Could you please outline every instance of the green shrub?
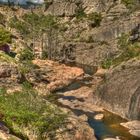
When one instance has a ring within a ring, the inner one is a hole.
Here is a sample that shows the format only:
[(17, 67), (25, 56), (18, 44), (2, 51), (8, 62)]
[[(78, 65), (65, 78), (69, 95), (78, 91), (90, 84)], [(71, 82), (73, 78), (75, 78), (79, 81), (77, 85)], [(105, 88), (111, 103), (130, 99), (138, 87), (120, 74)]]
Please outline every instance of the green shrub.
[(95, 41), (93, 37), (91, 36), (89, 36), (86, 41), (88, 43), (94, 43)]
[(75, 17), (78, 19), (82, 19), (86, 17), (86, 13), (85, 13), (83, 8), (81, 7), (79, 7), (76, 11)]
[(48, 15), (46, 16), (42, 14), (39, 15), (35, 13), (27, 13), (29, 14), (25, 14), (22, 18), (24, 21), (24, 22), (28, 24), (28, 26), (31, 26), (29, 27), (34, 29), (33, 30), (38, 32), (46, 30), (48, 28), (52, 28), (50, 27), (54, 28), (57, 28), (57, 22), (55, 17), (51, 15)]
[(96, 27), (100, 26), (101, 20), (102, 22), (102, 17), (101, 13), (94, 12), (90, 14), (89, 13), (88, 18), (89, 20), (94, 22), (92, 26), (92, 27)]
[(137, 3), (137, 0), (122, 0), (122, 3), (126, 5), (125, 6), (129, 9), (131, 9), (135, 7)]
[(47, 136), (52, 138), (53, 137), (55, 136), (55, 132), (56, 130), (64, 125), (64, 123), (66, 116), (61, 110), (48, 102), (39, 96), (38, 96), (36, 92), (29, 83), (28, 84), (27, 82), (23, 84), (23, 89), (21, 92), (17, 92), (12, 94), (7, 94), (6, 90), (5, 89), (1, 89), (0, 92), (0, 113), (5, 115), (4, 116), (3, 121), (15, 132), (22, 132), (23, 128), (28, 128), (29, 131), (34, 131), (35, 134), (40, 138), (45, 140), (45, 133), (47, 133)]
[(109, 69), (111, 66), (113, 62), (112, 63), (112, 59), (106, 59), (106, 60), (102, 62), (102, 68), (107, 69)]
[(118, 39), (118, 45), (120, 49), (125, 50), (126, 50), (130, 43), (129, 39), (129, 35), (127, 34), (122, 33), (122, 34)]
[(48, 54), (47, 50), (43, 50), (42, 55), (42, 59), (44, 59), (48, 58)]
[(22, 20), (20, 20), (16, 17), (11, 18), (9, 22), (9, 26), (12, 28), (16, 29), (24, 38), (28, 38), (33, 39), (37, 38), (41, 35), (42, 35), (43, 32), (47, 32), (47, 29), (54, 28), (58, 28), (57, 26), (57, 22), (56, 18), (53, 17), (55, 16), (49, 15), (45, 16), (47, 15), (39, 14), (41, 15), (34, 13), (27, 13), (22, 16)]
[(32, 72), (30, 71), (34, 69), (34, 63), (33, 65), (32, 61), (27, 60), (29, 61), (19, 62), (21, 64), (18, 65), (18, 69), (20, 73), (24, 75), (30, 72)]
[(125, 34), (122, 34), (122, 36), (118, 38), (118, 43), (119, 47), (121, 50), (122, 51), (120, 55), (116, 57), (106, 59), (103, 63), (102, 61), (102, 67), (107, 69), (111, 67), (112, 65), (114, 66), (118, 65), (123, 62), (135, 57), (139, 57), (140, 55), (140, 43), (138, 42), (136, 42), (132, 44), (129, 40), (129, 35)]
[(12, 42), (11, 33), (8, 31), (1, 27), (0, 28), (0, 46), (5, 44), (10, 43)]
[(19, 58), (20, 61), (25, 61), (32, 60), (34, 57), (33, 51), (29, 48), (25, 47), (21, 52)]
[(0, 13), (0, 24), (4, 25), (6, 21), (5, 20), (5, 16), (4, 15)]
[(15, 17), (14, 17), (10, 19), (9, 23), (9, 27), (14, 28), (23, 36), (27, 35), (31, 32), (30, 31), (28, 27), (27, 23), (26, 23), (22, 21), (21, 21)]
[(31, 71), (35, 68), (36, 68), (36, 64), (35, 66), (32, 62), (33, 58), (34, 60), (34, 55), (32, 50), (30, 48), (26, 47), (20, 52), (20, 53), (18, 57), (18, 64), (19, 62), (18, 68), (19, 72), (24, 75), (25, 74)]
[(3, 61), (10, 63), (16, 63), (16, 60), (3, 52), (0, 52), (0, 60)]

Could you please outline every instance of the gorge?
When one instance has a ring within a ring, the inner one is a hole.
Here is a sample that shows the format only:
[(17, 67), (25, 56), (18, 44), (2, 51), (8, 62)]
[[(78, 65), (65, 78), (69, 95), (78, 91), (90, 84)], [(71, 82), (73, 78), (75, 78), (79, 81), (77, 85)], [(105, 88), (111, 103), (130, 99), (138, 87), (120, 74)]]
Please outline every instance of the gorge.
[(16, 140), (61, 140), (65, 139), (70, 140), (140, 140), (140, 0), (47, 0), (44, 1), (33, 1), (34, 6), (28, 7), (28, 1), (26, 6), (20, 5), (0, 5), (0, 139), (5, 140), (15, 139)]

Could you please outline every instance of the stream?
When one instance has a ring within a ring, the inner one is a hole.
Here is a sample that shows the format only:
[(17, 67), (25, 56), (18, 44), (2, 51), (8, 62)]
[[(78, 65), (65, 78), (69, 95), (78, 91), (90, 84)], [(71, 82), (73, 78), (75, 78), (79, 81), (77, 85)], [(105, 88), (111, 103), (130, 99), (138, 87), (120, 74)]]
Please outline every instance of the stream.
[[(96, 120), (95, 121), (94, 116), (98, 114), (100, 112), (84, 112), (86, 111), (70, 108), (69, 106), (61, 104), (62, 103), (57, 103), (57, 105), (61, 107), (66, 108), (72, 111), (76, 116), (85, 115), (88, 117), (88, 121), (87, 122), (90, 127), (94, 130), (96, 138), (98, 139), (96, 140), (103, 140), (107, 138), (117, 138), (117, 137), (121, 139), (119, 140), (140, 140), (140, 138), (137, 137), (132, 135), (128, 132), (128, 129), (120, 125), (120, 123), (127, 122), (127, 120), (122, 118), (119, 116), (108, 111), (103, 112), (104, 116), (103, 120)], [(61, 98), (63, 98), (62, 95)]]
[[(61, 107), (66, 108), (72, 111), (76, 116), (85, 115), (86, 115), (88, 119), (87, 122), (90, 127), (94, 130), (97, 140), (104, 140), (109, 138), (113, 138), (117, 140), (140, 140), (140, 138), (137, 137), (130, 134), (128, 129), (120, 125), (120, 123), (127, 122), (127, 120), (122, 118), (121, 117), (106, 110), (103, 112), (102, 113), (104, 114), (104, 118), (102, 120), (98, 120), (94, 119), (94, 116), (102, 112), (85, 112), (85, 111), (73, 108), (67, 105), (65, 105), (59, 102), (56, 103), (56, 104)], [(88, 81), (76, 81), (66, 87), (60, 90), (53, 93), (53, 96), (56, 96), (57, 99), (63, 98), (62, 99), (70, 101), (75, 100), (77, 100), (81, 102), (84, 102), (84, 100), (78, 98), (78, 99), (73, 96), (69, 96), (65, 95), (67, 94), (66, 92), (78, 89), (83, 86), (89, 86), (90, 88), (90, 82)]]

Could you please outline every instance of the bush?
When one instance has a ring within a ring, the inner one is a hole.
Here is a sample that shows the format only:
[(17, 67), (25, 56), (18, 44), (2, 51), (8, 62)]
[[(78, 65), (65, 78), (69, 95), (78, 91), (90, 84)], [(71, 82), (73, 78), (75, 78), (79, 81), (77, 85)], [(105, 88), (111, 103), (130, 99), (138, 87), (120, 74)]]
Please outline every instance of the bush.
[(77, 19), (81, 19), (86, 17), (86, 13), (85, 13), (83, 8), (81, 7), (80, 7), (76, 10), (76, 14), (75, 15)]
[(0, 52), (0, 60), (3, 61), (10, 63), (16, 63), (15, 59), (11, 57), (3, 52)]
[(94, 13), (89, 14), (88, 17), (89, 20), (94, 22), (92, 26), (92, 27), (96, 27), (100, 26), (101, 20), (102, 22), (102, 17), (101, 13), (94, 12)]
[(122, 3), (126, 5), (125, 6), (129, 9), (131, 9), (136, 6), (137, 2), (137, 0), (122, 0)]
[(11, 43), (12, 42), (11, 33), (3, 28), (1, 26), (0, 29), (0, 46), (4, 45), (8, 43)]
[(30, 132), (34, 131), (36, 135), (42, 139), (45, 139), (45, 134), (46, 132), (48, 137), (53, 137), (55, 136), (55, 132), (56, 130), (64, 125), (64, 121), (66, 117), (66, 115), (62, 113), (62, 112), (59, 108), (55, 107), (45, 100), (39, 96), (38, 96), (36, 92), (29, 83), (28, 84), (27, 82), (23, 84), (23, 89), (21, 92), (17, 92), (13, 94), (8, 95), (6, 92), (6, 90), (4, 88), (0, 89), (0, 113), (4, 115), (3, 120), (14, 132), (22, 132), (23, 128), (27, 128)]
[(118, 43), (119, 47), (122, 51), (122, 53), (118, 56), (116, 58), (114, 57), (115, 58), (110, 58), (106, 59), (103, 63), (102, 61), (102, 67), (107, 69), (111, 67), (113, 65), (115, 66), (120, 64), (120, 63), (128, 60), (135, 57), (139, 57), (140, 55), (140, 43), (136, 42), (133, 44), (131, 44), (133, 43), (129, 41), (129, 35), (125, 34), (122, 34), (122, 36), (118, 38)]
[(35, 39), (39, 37), (43, 32), (47, 32), (47, 29), (54, 28), (58, 28), (57, 25), (57, 20), (53, 17), (55, 16), (48, 15), (46, 16), (42, 14), (31, 13), (27, 13), (22, 16), (22, 20), (20, 20), (16, 17), (11, 18), (9, 24), (10, 27), (16, 29), (24, 38), (33, 39), (33, 38)]
[(111, 66), (113, 62), (112, 61), (114, 60), (110, 59), (106, 59), (103, 63), (102, 61), (102, 68), (107, 69), (109, 69)]
[(4, 15), (0, 13), (0, 24), (4, 25), (5, 27), (4, 23), (5, 25), (6, 19), (5, 21), (5, 16)]
[(28, 26), (31, 26), (29, 27), (34, 29), (31, 29), (35, 32), (43, 31), (47, 29), (48, 28), (57, 28), (57, 23), (55, 18), (53, 17), (55, 16), (49, 15), (46, 16), (42, 14), (39, 15), (35, 13), (27, 13), (29, 14), (25, 14), (22, 18), (24, 21), (24, 22), (28, 24)]
[(19, 60), (21, 61), (25, 61), (32, 60), (34, 57), (33, 51), (29, 48), (25, 47), (27, 48), (24, 48), (21, 52), (19, 56)]
[(130, 43), (129, 39), (129, 35), (127, 34), (122, 33), (122, 34), (118, 39), (118, 45), (120, 49), (125, 50), (126, 50)]
[(23, 36), (25, 36), (29, 34), (30, 33), (30, 29), (29, 31), (30, 27), (29, 29), (27, 24), (28, 23), (26, 23), (22, 21), (21, 21), (15, 17), (11, 18), (9, 22), (9, 26), (12, 28), (14, 28)]

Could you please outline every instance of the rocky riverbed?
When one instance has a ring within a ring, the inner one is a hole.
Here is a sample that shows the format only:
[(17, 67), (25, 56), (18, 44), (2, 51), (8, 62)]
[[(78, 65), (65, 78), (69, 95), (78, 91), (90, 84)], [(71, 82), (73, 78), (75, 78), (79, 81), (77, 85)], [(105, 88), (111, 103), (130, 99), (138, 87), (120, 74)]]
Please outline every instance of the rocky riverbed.
[[(58, 95), (57, 99), (57, 105), (58, 105), (71, 111), (79, 118), (88, 123), (88, 124), (95, 132), (95, 136), (99, 139), (111, 138), (131, 140), (140, 138), (133, 136), (134, 135), (139, 136), (137, 132), (137, 134), (133, 133), (129, 134), (128, 127), (124, 128), (125, 127), (120, 126), (120, 123), (124, 123), (128, 121), (127, 120), (120, 117), (105, 110), (105, 108), (96, 105), (96, 100), (94, 97), (94, 93), (95, 93), (98, 86), (103, 81), (104, 75), (107, 71), (103, 69), (99, 69), (94, 75), (89, 75), (84, 73), (82, 69), (75, 67), (66, 66), (66, 65), (57, 63), (52, 61), (44, 61), (38, 60), (40, 61), (34, 61), (34, 63), (38, 65), (42, 69), (46, 67), (50, 67), (51, 72), (47, 74), (51, 77), (47, 86), (47, 89), (52, 92), (53, 92), (53, 96)], [(138, 123), (140, 123), (139, 120)]]
[[(45, 60), (34, 60), (33, 63), (37, 66), (33, 70), (26, 74), (25, 75), (25, 79), (29, 81), (38, 92), (42, 96), (46, 97), (51, 96), (54, 100), (50, 101), (58, 106), (65, 112), (69, 114), (68, 117), (67, 132), (63, 134), (59, 133), (57, 136), (57, 139), (62, 139), (62, 137), (68, 140), (95, 140), (93, 139), (102, 140), (112, 139), (121, 140), (138, 140), (140, 127), (137, 127), (140, 122), (138, 121), (134, 123), (128, 123), (127, 124), (128, 120), (124, 119), (119, 116), (105, 110), (105, 108), (96, 105), (96, 99), (94, 98), (94, 94), (98, 85), (103, 81), (105, 70), (101, 69), (96, 72), (96, 74), (92, 75), (85, 74), (81, 68), (67, 66), (64, 64), (60, 64), (56, 62)], [(6, 75), (5, 80), (8, 78), (12, 81), (10, 86), (5, 84), (10, 91), (17, 90), (14, 86), (20, 87), (20, 82), (21, 75), (15, 76), (16, 66), (12, 68), (12, 63), (9, 68), (7, 63), (3, 63), (0, 71), (2, 79), (4, 77), (3, 70)], [(8, 139), (12, 135), (1, 130), (1, 138)], [(2, 80), (0, 84), (3, 84)], [(121, 127), (120, 123), (123, 125)], [(61, 130), (57, 130), (60, 132)]]

